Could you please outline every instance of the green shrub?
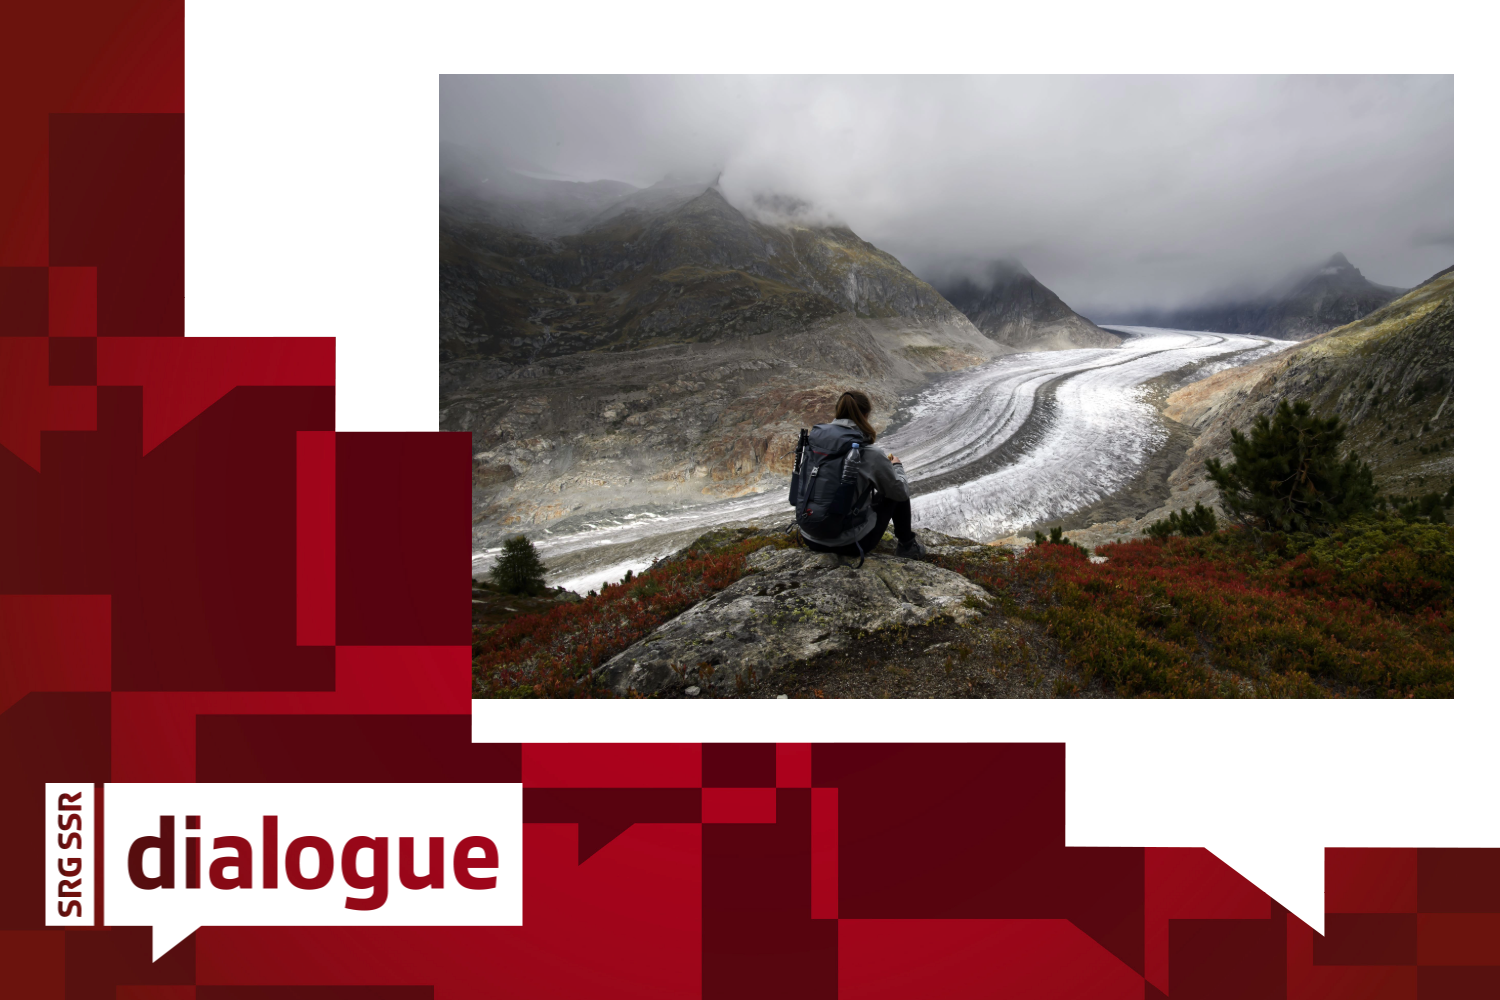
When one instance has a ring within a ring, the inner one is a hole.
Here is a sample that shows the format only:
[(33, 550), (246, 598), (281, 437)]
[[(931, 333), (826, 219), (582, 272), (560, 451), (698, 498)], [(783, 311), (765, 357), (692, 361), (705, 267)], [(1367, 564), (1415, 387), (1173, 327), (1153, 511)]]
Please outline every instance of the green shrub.
[(1360, 516), (1339, 527), (1330, 536), (1315, 539), (1310, 535), (1291, 536), (1286, 554), (1298, 557), (1288, 564), (1288, 580), (1294, 586), (1372, 601), (1380, 606), (1408, 614), (1451, 608), (1454, 590), (1453, 578), (1454, 562), (1453, 529), (1451, 525), (1391, 517)]
[(1064, 537), (1061, 526), (1052, 527), (1049, 536), (1045, 537), (1039, 532), (1034, 532), (1034, 544), (1038, 546), (1045, 544), (1075, 546), (1087, 558), (1090, 554), (1090, 550), (1086, 547), (1079, 545), (1071, 540)]
[(1427, 520), (1434, 523), (1445, 520), (1446, 510), (1453, 507), (1453, 492), (1450, 488), (1447, 494), (1428, 493), (1398, 506), (1397, 513), (1405, 521)]
[(1305, 401), (1289, 404), (1283, 399), (1271, 419), (1258, 415), (1248, 438), (1238, 430), (1231, 431), (1231, 451), (1235, 460), (1227, 467), (1214, 458), (1205, 463), (1209, 478), (1220, 488), (1222, 507), (1240, 524), (1278, 532), (1304, 532), (1324, 536), (1349, 517), (1372, 510), (1378, 495), (1369, 466), (1352, 453), (1340, 460), (1338, 450), (1346, 434), (1337, 417), (1316, 418)]
[(1376, 516), (1353, 518), (1325, 537), (1232, 529), (1197, 538), (1171, 538), (1159, 543), (1142, 539), (1100, 547), (1108, 561), (1093, 564), (1068, 545), (1039, 545), (1014, 558), (937, 557), (939, 564), (969, 577), (996, 594), (1008, 613), (1045, 624), (1067, 660), (1086, 679), (1097, 679), (1121, 696), (1224, 697), (1320, 697), (1324, 696), (1453, 697), (1452, 526)]
[(1212, 534), (1218, 527), (1217, 518), (1214, 511), (1198, 502), (1191, 511), (1175, 511), (1170, 513), (1167, 518), (1155, 521), (1144, 531), (1152, 539), (1164, 540), (1174, 534), (1190, 537)]
[(545, 591), (544, 576), (546, 569), (530, 540), (523, 535), (517, 535), (505, 541), (502, 553), (490, 570), (490, 577), (496, 588), (503, 593), (519, 595), (537, 595)]

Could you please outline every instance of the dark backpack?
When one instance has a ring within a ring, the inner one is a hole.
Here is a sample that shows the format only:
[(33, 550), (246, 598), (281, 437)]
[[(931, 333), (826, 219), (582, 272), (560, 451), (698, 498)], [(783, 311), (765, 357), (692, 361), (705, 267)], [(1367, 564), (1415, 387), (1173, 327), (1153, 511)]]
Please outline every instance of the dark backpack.
[(834, 539), (846, 533), (849, 528), (863, 523), (872, 501), (872, 492), (867, 481), (859, 475), (860, 451), (865, 442), (861, 430), (836, 424), (822, 424), (801, 432), (789, 494), (789, 504), (796, 508), (796, 523), (806, 535), (816, 539)]

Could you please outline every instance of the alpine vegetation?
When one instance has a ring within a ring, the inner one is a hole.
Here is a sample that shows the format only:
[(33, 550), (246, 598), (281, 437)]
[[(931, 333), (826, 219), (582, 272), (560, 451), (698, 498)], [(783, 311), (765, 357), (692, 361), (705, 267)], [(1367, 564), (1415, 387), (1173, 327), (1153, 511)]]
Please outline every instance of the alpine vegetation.
[(1236, 429), (1231, 434), (1232, 463), (1225, 467), (1216, 457), (1206, 461), (1209, 479), (1220, 488), (1223, 505), (1238, 523), (1268, 530), (1326, 535), (1339, 523), (1374, 508), (1377, 494), (1371, 469), (1353, 453), (1341, 458), (1338, 453), (1345, 434), (1338, 417), (1318, 418), (1304, 400), (1291, 403), (1281, 400), (1272, 419), (1258, 416), (1248, 437)]
[(1195, 537), (1214, 533), (1218, 527), (1218, 519), (1213, 509), (1205, 506), (1200, 502), (1196, 503), (1191, 511), (1173, 511), (1167, 517), (1153, 522), (1146, 530), (1146, 534), (1153, 539), (1163, 540), (1175, 534), (1184, 537)]
[(515, 535), (504, 543), (502, 555), (496, 561), (490, 571), (491, 580), (501, 593), (534, 596), (545, 590), (544, 576), (546, 570), (532, 542), (523, 535)]

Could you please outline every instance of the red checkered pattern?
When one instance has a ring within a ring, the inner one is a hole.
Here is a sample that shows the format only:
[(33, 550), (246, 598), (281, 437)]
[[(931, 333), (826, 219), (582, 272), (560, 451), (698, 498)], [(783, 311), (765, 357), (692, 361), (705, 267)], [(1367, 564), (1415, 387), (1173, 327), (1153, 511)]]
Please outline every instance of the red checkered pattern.
[[(0, 180), (0, 666), (0, 991), (9, 996), (118, 1000), (530, 997), (919, 997), (1428, 998), (1500, 996), (1500, 851), (1330, 849), (1327, 934), (1321, 937), (1204, 850), (1066, 847), (1062, 745), (475, 745), (469, 740), (468, 435), (335, 433), (332, 339), (183, 339), (182, 4), (146, 3), (30, 6), (7, 15), (14, 57), (0, 71), (10, 110)], [(60, 777), (104, 781), (523, 781), (525, 926), (489, 928), (203, 928), (152, 964), (147, 927), (43, 928), (42, 784)]]

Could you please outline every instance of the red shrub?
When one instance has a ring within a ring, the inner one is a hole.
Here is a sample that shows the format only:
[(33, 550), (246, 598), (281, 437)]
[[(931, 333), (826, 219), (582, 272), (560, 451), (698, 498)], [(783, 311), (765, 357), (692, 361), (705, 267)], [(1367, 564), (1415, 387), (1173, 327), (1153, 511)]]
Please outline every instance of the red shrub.
[(1260, 551), (1234, 531), (1215, 536), (1159, 542), (1139, 541), (1100, 547), (1108, 562), (1092, 564), (1073, 546), (1042, 544), (1015, 559), (1004, 557), (946, 563), (1014, 601), (1020, 611), (1046, 623), (1069, 657), (1088, 675), (1097, 675), (1122, 695), (1213, 696), (1324, 696), (1335, 693), (1452, 697), (1453, 675), (1451, 587), (1417, 567), (1412, 550), (1397, 546), (1351, 566)]
[(475, 697), (583, 697), (612, 696), (612, 692), (594, 681), (591, 670), (685, 610), (743, 576), (746, 555), (765, 546), (782, 544), (778, 539), (754, 538), (720, 548), (696, 550), (685, 558), (653, 567), (628, 582), (603, 587), (599, 594), (537, 614), (522, 615), (497, 628), (475, 631), (473, 654), (473, 692)]

